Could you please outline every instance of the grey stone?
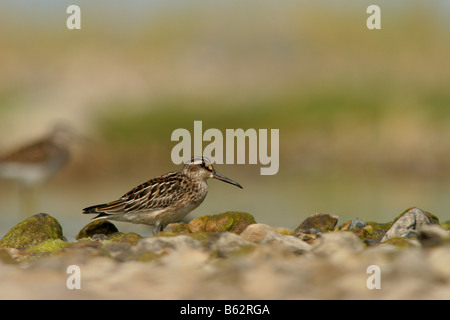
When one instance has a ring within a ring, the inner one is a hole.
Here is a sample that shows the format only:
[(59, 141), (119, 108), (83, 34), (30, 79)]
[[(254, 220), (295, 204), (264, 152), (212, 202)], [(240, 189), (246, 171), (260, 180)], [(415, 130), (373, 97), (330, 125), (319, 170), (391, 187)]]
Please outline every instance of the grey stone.
[(424, 226), (430, 224), (436, 223), (435, 220), (431, 219), (425, 212), (418, 208), (412, 208), (406, 212), (399, 217), (394, 223), (381, 240), (383, 242), (392, 238), (397, 237), (406, 237), (410, 238), (416, 236), (419, 229)]
[(349, 229), (354, 229), (359, 230), (367, 226), (368, 224), (364, 221), (357, 218), (352, 220), (348, 228)]
[(292, 252), (297, 254), (301, 254), (305, 252), (310, 250), (310, 245), (295, 236), (291, 235), (283, 235), (278, 232), (275, 228), (268, 225), (257, 223), (248, 226), (240, 235), (243, 239), (249, 242), (263, 245), (268, 244), (275, 244), (283, 247)]

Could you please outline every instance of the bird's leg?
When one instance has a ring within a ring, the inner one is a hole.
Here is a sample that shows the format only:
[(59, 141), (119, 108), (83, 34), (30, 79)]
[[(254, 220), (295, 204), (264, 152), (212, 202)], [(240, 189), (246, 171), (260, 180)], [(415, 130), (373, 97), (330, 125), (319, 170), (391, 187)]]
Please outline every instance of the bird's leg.
[(152, 232), (153, 236), (157, 235), (160, 232), (164, 230), (165, 226), (160, 224), (159, 222), (158, 224), (157, 224), (153, 227)]
[(159, 233), (160, 225), (158, 222), (153, 228), (152, 231), (152, 235), (155, 236), (156, 236), (157, 233)]

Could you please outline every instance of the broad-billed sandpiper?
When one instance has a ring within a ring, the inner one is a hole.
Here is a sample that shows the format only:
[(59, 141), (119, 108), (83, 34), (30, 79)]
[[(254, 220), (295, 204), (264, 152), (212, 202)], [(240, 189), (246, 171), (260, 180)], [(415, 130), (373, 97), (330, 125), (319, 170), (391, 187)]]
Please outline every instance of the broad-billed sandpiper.
[(101, 219), (105, 219), (129, 222), (139, 224), (144, 224), (153, 226), (153, 235), (159, 232), (161, 227), (180, 220), (202, 203), (206, 196), (208, 191), (207, 179), (214, 178), (234, 185), (242, 189), (243, 187), (238, 183), (218, 173), (213, 167), (209, 159), (205, 157), (194, 157), (184, 165), (181, 171), (173, 172), (149, 180), (136, 187), (124, 195), (118, 200), (103, 204), (93, 206), (83, 209), (83, 214), (99, 214), (92, 220)]

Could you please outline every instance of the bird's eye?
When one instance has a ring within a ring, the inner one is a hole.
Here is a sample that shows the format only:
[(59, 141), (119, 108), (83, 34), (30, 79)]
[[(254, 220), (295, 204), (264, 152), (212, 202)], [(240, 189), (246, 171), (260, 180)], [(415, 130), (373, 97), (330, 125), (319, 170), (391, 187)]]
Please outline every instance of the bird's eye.
[(203, 161), (201, 164), (201, 167), (205, 168), (205, 163)]

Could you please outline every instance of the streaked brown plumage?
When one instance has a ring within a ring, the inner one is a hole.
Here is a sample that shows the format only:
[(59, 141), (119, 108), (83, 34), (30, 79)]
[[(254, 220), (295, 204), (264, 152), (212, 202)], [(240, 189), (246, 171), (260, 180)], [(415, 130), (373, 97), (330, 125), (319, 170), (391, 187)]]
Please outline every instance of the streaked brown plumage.
[(93, 219), (105, 219), (151, 225), (154, 227), (153, 234), (159, 231), (160, 226), (166, 225), (170, 223), (178, 221), (200, 205), (206, 197), (208, 190), (208, 186), (206, 180), (210, 178), (215, 178), (242, 188), (240, 184), (216, 172), (208, 159), (204, 157), (195, 157), (190, 162), (186, 163), (181, 171), (168, 173), (159, 177), (149, 180), (136, 187), (115, 201), (104, 204), (93, 206), (83, 209), (83, 213), (88, 214), (93, 213), (98, 215)]
[(69, 157), (69, 149), (74, 138), (74, 134), (71, 129), (66, 126), (58, 125), (53, 128), (50, 134), (39, 140), (23, 146), (8, 154), (0, 158), (0, 178), (16, 180), (24, 185), (28, 186), (45, 181), (51, 177), (61, 169), (67, 161)]

